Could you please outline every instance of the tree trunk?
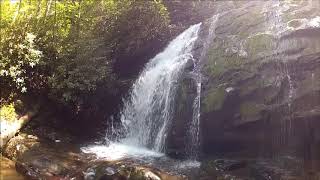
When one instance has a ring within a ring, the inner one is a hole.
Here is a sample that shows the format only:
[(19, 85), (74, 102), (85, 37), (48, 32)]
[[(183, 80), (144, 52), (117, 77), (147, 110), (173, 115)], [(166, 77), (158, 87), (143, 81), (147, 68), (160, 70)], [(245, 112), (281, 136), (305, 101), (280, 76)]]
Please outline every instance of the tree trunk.
[(27, 112), (25, 115), (16, 120), (12, 122), (6, 121), (5, 119), (1, 119), (1, 126), (0, 143), (0, 149), (4, 148), (4, 147), (9, 140), (13, 137), (14, 137), (17, 132), (25, 125), (29, 122), (32, 117), (37, 113), (35, 112)]
[(19, 15), (22, 4), (22, 0), (20, 0), (19, 3), (19, 5), (17, 11), (16, 11), (14, 16), (13, 19), (13, 24), (15, 22)]
[(49, 0), (48, 2), (47, 0), (45, 13), (44, 22), (46, 21), (46, 17), (49, 15), (50, 9), (52, 2), (52, 0)]

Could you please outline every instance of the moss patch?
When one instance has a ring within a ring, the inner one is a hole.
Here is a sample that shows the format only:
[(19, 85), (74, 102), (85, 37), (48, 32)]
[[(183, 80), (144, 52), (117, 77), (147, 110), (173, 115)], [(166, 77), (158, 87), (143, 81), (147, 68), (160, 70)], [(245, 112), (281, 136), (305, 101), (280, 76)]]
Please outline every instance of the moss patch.
[(205, 107), (204, 108), (206, 112), (215, 111), (220, 110), (222, 107), (226, 98), (226, 93), (224, 87), (219, 87), (217, 88), (211, 89), (208, 93), (204, 100)]
[(270, 34), (256, 34), (258, 35), (251, 36), (251, 37), (247, 39), (246, 45), (248, 50), (248, 52), (251, 58), (249, 59), (256, 59), (261, 53), (265, 53), (265, 54), (271, 51), (274, 47), (274, 39), (272, 35)]
[(259, 79), (255, 78), (256, 79), (253, 79), (249, 81), (244, 84), (240, 85), (241, 89), (240, 87), (240, 96), (244, 96), (248, 95), (252, 93), (256, 90), (264, 87), (264, 83), (263, 79)]
[(237, 19), (238, 35), (239, 33), (240, 37), (245, 38), (249, 36), (257, 27), (255, 27), (257, 24), (258, 22), (261, 27), (265, 21), (266, 22), (264, 14), (262, 14), (260, 8), (258, 7), (256, 8), (251, 8), (248, 14), (241, 17)]
[(259, 105), (253, 102), (242, 102), (244, 103), (240, 104), (240, 108), (239, 109), (242, 120), (244, 120), (249, 121), (253, 119), (257, 119), (261, 116), (260, 113), (262, 109)]
[(236, 53), (227, 53), (225, 48), (221, 47), (217, 47), (219, 48), (212, 48), (208, 51), (207, 55), (209, 63), (208, 62), (207, 70), (213, 78), (221, 75), (225, 72), (231, 69), (237, 68), (243, 64), (245, 63), (245, 59), (242, 57), (241, 57)]

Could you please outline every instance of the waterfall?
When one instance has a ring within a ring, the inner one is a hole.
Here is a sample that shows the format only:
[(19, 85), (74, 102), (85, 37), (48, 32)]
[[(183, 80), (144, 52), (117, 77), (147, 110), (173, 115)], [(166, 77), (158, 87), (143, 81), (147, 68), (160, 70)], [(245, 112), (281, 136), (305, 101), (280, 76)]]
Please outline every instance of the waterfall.
[[(198, 62), (194, 61), (195, 67), (192, 73), (195, 81), (196, 87), (196, 96), (193, 103), (193, 113), (192, 120), (189, 127), (188, 134), (187, 155), (192, 159), (197, 159), (200, 149), (200, 119), (201, 97), (202, 77), (201, 70), (202, 68), (199, 60)], [(220, 14), (216, 14), (218, 15), (214, 15), (211, 19), (208, 36), (207, 35), (206, 40), (204, 43), (204, 47), (201, 54), (200, 59), (200, 60), (204, 58), (205, 58), (208, 48), (209, 49), (212, 40), (215, 36), (216, 22), (218, 21)]]
[(181, 75), (187, 62), (193, 60), (192, 51), (194, 43), (197, 39), (201, 23), (199, 23), (190, 27), (173, 40), (169, 44), (164, 50), (149, 61), (131, 89), (129, 98), (124, 101), (124, 106), (121, 112), (121, 122), (123, 126), (125, 137), (119, 140), (122, 144), (151, 149), (158, 152), (163, 152), (165, 148), (166, 139), (172, 118), (174, 101), (176, 92)]
[[(105, 145), (98, 142), (96, 145), (90, 145), (80, 149), (86, 153), (94, 153), (98, 157), (110, 160), (115, 160), (127, 157), (131, 157), (139, 159), (148, 159), (148, 157), (162, 157), (165, 150), (166, 138), (172, 122), (174, 120), (173, 117), (176, 93), (180, 83), (180, 79), (185, 69), (186, 65), (194, 60), (192, 53), (193, 47), (195, 42), (198, 38), (198, 33), (200, 29), (201, 23), (192, 26), (183, 32), (173, 40), (169, 44), (164, 50), (149, 61), (145, 66), (140, 75), (131, 88), (128, 98), (124, 99), (124, 103), (123, 108), (120, 113), (121, 129), (118, 125), (114, 128), (113, 117), (111, 120), (111, 126), (108, 131), (106, 138), (109, 145)], [(198, 90), (198, 97), (194, 100), (200, 105), (201, 78), (199, 79)], [(194, 109), (198, 110), (193, 114), (199, 117), (200, 111), (200, 106), (197, 109), (194, 104)], [(115, 135), (116, 139), (109, 137)], [(197, 129), (199, 124), (197, 123)], [(193, 118), (193, 123), (195, 118)]]
[[(287, 25), (283, 19), (283, 15), (286, 10), (285, 6), (285, 2), (278, 0), (274, 0), (271, 4), (267, 4), (267, 8), (272, 8), (269, 18), (270, 22), (270, 28), (267, 30), (274, 35), (273, 51), (274, 57), (277, 61), (276, 61), (279, 71), (278, 79), (286, 79), (288, 84), (287, 90), (286, 95), (287, 93), (287, 108), (286, 112), (279, 112), (287, 114), (288, 119), (281, 119), (279, 126), (279, 132), (275, 138), (274, 143), (283, 148), (282, 152), (275, 154), (276, 157), (282, 154), (290, 151), (289, 145), (290, 143), (293, 131), (292, 124), (292, 102), (295, 91), (294, 86), (294, 82), (292, 78), (292, 73), (290, 69), (289, 62), (292, 57), (288, 56), (285, 52), (288, 48), (288, 47), (293, 46), (292, 42), (289, 43), (280, 39), (288, 30)], [(280, 98), (278, 103), (282, 103)]]
[(200, 145), (200, 119), (200, 114), (201, 86), (202, 86), (201, 81), (202, 76), (199, 68), (197, 68), (199, 66), (196, 66), (195, 73), (196, 93), (197, 93), (193, 103), (193, 110), (192, 121), (191, 121), (188, 133), (188, 137), (187, 152), (190, 158), (193, 159), (197, 159), (198, 154)]

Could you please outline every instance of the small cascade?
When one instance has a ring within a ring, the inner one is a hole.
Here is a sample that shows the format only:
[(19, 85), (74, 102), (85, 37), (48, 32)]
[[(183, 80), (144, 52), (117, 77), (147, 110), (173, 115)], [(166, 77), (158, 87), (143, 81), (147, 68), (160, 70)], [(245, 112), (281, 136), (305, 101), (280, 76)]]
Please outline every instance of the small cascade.
[(200, 145), (200, 117), (201, 89), (202, 85), (201, 80), (202, 76), (200, 71), (198, 69), (200, 68), (196, 68), (194, 73), (195, 73), (196, 93), (197, 93), (193, 103), (193, 110), (192, 121), (191, 121), (188, 133), (188, 141), (187, 150), (188, 156), (192, 159), (197, 159), (198, 157)]
[[(202, 77), (201, 71), (202, 67), (201, 66), (200, 61), (194, 61), (195, 67), (192, 73), (193, 74), (196, 86), (196, 96), (193, 103), (193, 111), (192, 120), (189, 126), (188, 135), (187, 153), (189, 157), (190, 158), (194, 160), (198, 158), (199, 153), (200, 149), (200, 119), (201, 99)], [(211, 23), (209, 29), (208, 37), (206, 38), (206, 42), (204, 42), (204, 47), (201, 54), (200, 59), (204, 58), (210, 45), (210, 43), (214, 37), (215, 27), (216, 29), (216, 23), (219, 17), (219, 13), (211, 18)]]
[(126, 135), (125, 138), (120, 139), (120, 142), (127, 145), (151, 149), (158, 152), (164, 152), (167, 134), (172, 120), (173, 108), (175, 98), (176, 90), (178, 86), (179, 80), (184, 68), (188, 61), (193, 60), (192, 51), (194, 42), (197, 40), (201, 23), (192, 26), (181, 34), (169, 44), (167, 48), (152, 59), (146, 65), (140, 76), (134, 84), (131, 91), (130, 97), (124, 101), (124, 107), (121, 113), (121, 121)]
[(290, 136), (292, 129), (292, 116), (291, 118), (292, 110), (291, 108), (292, 104), (292, 100), (294, 91), (293, 82), (289, 71), (288, 66), (289, 65), (285, 64), (285, 71), (289, 86), (288, 89), (289, 87), (288, 96), (288, 108), (289, 118), (288, 127), (289, 131), (288, 129), (289, 136)]
[(285, 10), (281, 1), (275, 0), (273, 4), (272, 18), (270, 23), (272, 28), (270, 30), (274, 35), (276, 41), (274, 45), (274, 53), (278, 61), (278, 66), (280, 70), (280, 79), (286, 79), (288, 84), (287, 99), (287, 110), (286, 114), (288, 115), (288, 119), (283, 119), (280, 124), (280, 131), (278, 139), (280, 146), (288, 146), (290, 142), (289, 141), (293, 131), (291, 113), (292, 115), (292, 100), (294, 93), (294, 86), (290, 70), (288, 66), (288, 60), (289, 58), (284, 52), (290, 45), (282, 41), (281, 42), (281, 37), (284, 32), (287, 31), (287, 25), (283, 22), (282, 15)]

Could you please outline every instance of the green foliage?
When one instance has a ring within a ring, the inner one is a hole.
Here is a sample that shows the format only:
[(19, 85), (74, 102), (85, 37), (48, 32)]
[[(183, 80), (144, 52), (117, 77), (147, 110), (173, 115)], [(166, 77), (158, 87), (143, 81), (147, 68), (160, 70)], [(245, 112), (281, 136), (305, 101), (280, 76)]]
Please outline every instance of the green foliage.
[(3, 121), (11, 121), (11, 122), (16, 120), (18, 117), (18, 115), (17, 114), (13, 103), (5, 105), (4, 104), (1, 108), (0, 106), (0, 120)]
[(26, 92), (27, 89), (25, 85), (26, 80), (28, 77), (29, 71), (37, 65), (39, 64), (42, 56), (42, 52), (37, 49), (33, 40), (37, 37), (31, 33), (22, 32), (18, 30), (11, 30), (8, 34), (8, 36), (4, 38), (1, 42), (0, 49), (0, 55), (1, 59), (0, 64), (0, 77), (6, 78), (10, 79), (10, 82), (16, 87), (22, 91), (20, 92)]
[[(134, 52), (146, 42), (164, 34), (169, 24), (169, 15), (161, 0), (148, 1), (128, 0), (81, 0), (77, 1), (59, 0), (24, 0), (12, 2), (8, 0), (2, 0), (0, 10), (0, 59), (0, 85), (10, 91), (43, 93), (58, 101), (75, 108), (89, 100), (95, 95), (98, 88), (103, 88), (106, 93), (113, 92), (118, 81), (113, 71), (113, 63), (115, 63), (117, 54)], [(9, 97), (1, 97), (1, 100)]]
[(108, 20), (109, 25), (106, 34), (106, 41), (109, 42), (110, 47), (117, 52), (122, 53), (127, 53), (132, 52), (141, 47), (147, 41), (159, 36), (163, 35), (166, 31), (170, 21), (169, 18), (169, 14), (166, 8), (162, 3), (162, 1), (140, 1), (123, 1), (117, 4), (118, 10), (116, 21)]
[(59, 100), (67, 102), (73, 102), (75, 103), (81, 101), (81, 97), (83, 94), (87, 94), (91, 93), (95, 91), (99, 83), (106, 82), (107, 80), (112, 81), (112, 76), (110, 67), (106, 64), (106, 60), (103, 58), (89, 58), (87, 59), (83, 58), (81, 59), (71, 60), (69, 65), (63, 64), (58, 66), (56, 70), (54, 75), (49, 79), (50, 86), (52, 87), (52, 96), (63, 98)]

